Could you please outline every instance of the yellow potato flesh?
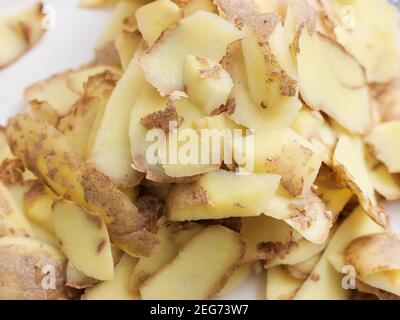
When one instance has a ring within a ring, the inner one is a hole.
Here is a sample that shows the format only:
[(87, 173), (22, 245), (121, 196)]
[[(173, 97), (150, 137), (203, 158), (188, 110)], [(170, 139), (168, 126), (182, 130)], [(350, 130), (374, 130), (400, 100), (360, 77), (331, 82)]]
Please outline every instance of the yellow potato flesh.
[(392, 200), (398, 200), (400, 197), (400, 185), (398, 177), (390, 174), (387, 169), (384, 165), (380, 165), (380, 166), (376, 168), (369, 171), (371, 181), (376, 191), (381, 195), (387, 200), (391, 201)]
[(43, 227), (46, 230), (51, 233), (54, 233), (54, 228), (52, 216), (52, 207), (57, 198), (51, 191), (41, 184), (39, 183), (33, 186), (24, 196), (24, 205), (27, 217), (32, 221)]
[(105, 281), (97, 284), (90, 288), (87, 288), (83, 296), (83, 299), (88, 300), (137, 300), (139, 299), (138, 295), (130, 291), (129, 284), (129, 279), (135, 266), (137, 262), (137, 258), (133, 258), (126, 254), (124, 254), (120, 261), (115, 268), (115, 276), (113, 280)]
[(243, 239), (246, 245), (246, 253), (243, 259), (243, 263), (253, 262), (258, 259), (257, 251), (257, 247), (259, 244), (268, 242), (275, 243), (279, 243), (285, 245), (289, 244), (292, 240), (292, 235), (293, 229), (289, 225), (284, 222), (267, 216), (262, 215), (258, 217), (243, 218), (242, 221), (241, 234), (243, 235)]
[(111, 250), (110, 241), (106, 227), (99, 217), (85, 211), (72, 203), (64, 201), (55, 202), (52, 213), (55, 234), (62, 241), (61, 249), (77, 269), (83, 272), (88, 276), (101, 280), (111, 280), (114, 276), (114, 265)]
[(130, 117), (129, 132), (130, 146), (132, 161), (132, 166), (137, 170), (146, 174), (147, 178), (154, 181), (167, 179), (165, 172), (161, 165), (148, 163), (146, 157), (146, 153), (151, 143), (146, 140), (148, 129), (141, 124), (140, 120), (151, 113), (163, 110), (166, 106), (168, 99), (160, 96), (157, 91), (157, 90), (147, 83), (144, 84), (132, 109)]
[(215, 13), (217, 11), (215, 6), (212, 0), (192, 0), (188, 2), (187, 2), (183, 8), (184, 16), (188, 16), (198, 11), (206, 11)]
[[(210, 156), (210, 160), (202, 162), (201, 157), (201, 152), (207, 152), (201, 150), (202, 145), (202, 141), (200, 133), (192, 130), (197, 120), (202, 118), (206, 115), (203, 110), (193, 105), (188, 99), (184, 98), (179, 100), (175, 104), (176, 113), (184, 119), (183, 123), (173, 134), (169, 134), (168, 139), (164, 139), (167, 152), (166, 153), (166, 163), (162, 165), (166, 174), (171, 177), (179, 177), (177, 178), (194, 176), (217, 169), (219, 168), (222, 160), (216, 163), (211, 160), (214, 159)], [(190, 150), (198, 150), (198, 156), (193, 158), (194, 161), (185, 161), (188, 160), (185, 156), (187, 156), (186, 147)], [(220, 152), (216, 147), (215, 151), (210, 147), (210, 152)], [(188, 128), (190, 133), (186, 136), (184, 131)], [(182, 131), (184, 137), (181, 141), (179, 138)], [(176, 144), (175, 142), (178, 137), (178, 141)], [(196, 137), (193, 139), (188, 137)]]
[(222, 289), (218, 294), (218, 297), (223, 297), (231, 293), (237, 289), (247, 280), (251, 273), (253, 268), (251, 264), (245, 264), (240, 266), (233, 272), (233, 273)]
[(305, 197), (306, 196), (315, 180), (322, 162), (322, 153), (318, 150), (309, 142), (287, 127), (286, 129), (278, 130), (272, 132), (257, 130), (254, 137), (254, 172), (265, 172), (282, 175), (282, 186), (293, 196)]
[(139, 31), (141, 32), (143, 38), (146, 42), (149, 47), (151, 47), (165, 29), (177, 22), (178, 22), (182, 15), (180, 8), (173, 2), (169, 0), (157, 0), (152, 2), (137, 9), (135, 15)]
[(299, 112), (295, 120), (291, 126), (293, 130), (304, 138), (309, 139), (314, 131), (323, 126), (324, 120), (320, 113), (311, 111), (310, 109), (303, 107)]
[(271, 268), (267, 270), (266, 287), (266, 300), (290, 300), (295, 295), (297, 291), (301, 286), (303, 282), (302, 280), (296, 279), (291, 276), (288, 271), (281, 266), (276, 266)]
[(57, 127), (67, 138), (76, 149), (83, 158), (85, 156), (92, 128), (95, 121), (98, 110), (101, 106), (98, 99), (94, 97), (84, 97), (78, 101), (65, 116), (60, 118)]
[(325, 0), (321, 2), (335, 24), (334, 33), (338, 42), (342, 45), (365, 67), (367, 76), (369, 82), (379, 82), (383, 83), (391, 80), (399, 74), (400, 62), (400, 46), (398, 42), (399, 33), (398, 24), (399, 16), (398, 9), (391, 3), (387, 1), (373, 0), (342, 1), (338, 0), (333, 1)]
[[(169, 199), (167, 199), (167, 213), (170, 220), (175, 221), (182, 221), (204, 219), (214, 219), (243, 216), (256, 216), (261, 214), (266, 208), (269, 201), (274, 195), (278, 187), (280, 179), (279, 175), (259, 174), (240, 175), (227, 171), (220, 170), (218, 171), (212, 171), (203, 175), (198, 182), (191, 186), (191, 190), (183, 185), (177, 185), (175, 190), (171, 191)], [(186, 189), (186, 195), (182, 192)]]
[(371, 217), (380, 224), (385, 225), (386, 219), (378, 205), (373, 186), (369, 176), (362, 148), (360, 146), (360, 140), (357, 138), (351, 138), (343, 134), (339, 139), (333, 157), (333, 162), (334, 170), (338, 173), (339, 177), (342, 177), (348, 186), (357, 196), (362, 206)]
[[(242, 257), (244, 252), (242, 243), (239, 236), (233, 232), (220, 226), (211, 226), (202, 231), (183, 247), (175, 259), (169, 264), (147, 280), (140, 288), (140, 292), (143, 299), (170, 299), (174, 300), (185, 299), (200, 299), (211, 298), (221, 289), (227, 280), (227, 275), (234, 271), (236, 264)], [(209, 250), (210, 246), (218, 242), (219, 250)], [(208, 268), (209, 265), (213, 265), (213, 268)]]
[(286, 254), (274, 260), (267, 264), (268, 267), (282, 264), (283, 265), (296, 265), (302, 263), (324, 251), (329, 242), (329, 239), (324, 243), (320, 244), (316, 244), (309, 241), (305, 239), (300, 239), (302, 240), (297, 241), (295, 247)]
[[(339, 46), (328, 38), (316, 32), (311, 35), (308, 33), (307, 29), (303, 29), (299, 42), (299, 52), (297, 56), (300, 84), (300, 92), (307, 105), (316, 110), (322, 110), (348, 130), (354, 133), (364, 133), (368, 131), (372, 124), (372, 112), (368, 90), (363, 69), (353, 57), (349, 55)], [(318, 89), (321, 83), (324, 83), (325, 90)], [(324, 63), (329, 60), (329, 64)]]
[(131, 167), (131, 158), (129, 137), (127, 133), (129, 129), (129, 117), (133, 106), (140, 92), (143, 82), (143, 75), (138, 62), (141, 53), (138, 51), (112, 93), (105, 109), (94, 143), (91, 157), (91, 161), (98, 170), (110, 177), (113, 181), (119, 185), (127, 187), (137, 185), (141, 179), (141, 175)]
[[(298, 101), (297, 97), (295, 95), (296, 90), (290, 94), (282, 94), (281, 89), (284, 81), (293, 81), (289, 77), (286, 79), (279, 79), (273, 69), (273, 64), (279, 65), (279, 61), (274, 61), (275, 56), (273, 51), (281, 51), (280, 48), (276, 48), (270, 52), (266, 53), (256, 34), (257, 30), (253, 30), (250, 28), (245, 29), (245, 34), (242, 43), (242, 47), (244, 60), (248, 79), (248, 86), (250, 94), (257, 108), (262, 108), (267, 109), (276, 105), (282, 106), (287, 105), (296, 108)], [(275, 25), (275, 29), (279, 28), (280, 26), (279, 22)], [(290, 62), (285, 59), (284, 64), (288, 65)], [(269, 45), (270, 38), (266, 40)], [(287, 85), (297, 86), (294, 84), (288, 84)], [(270, 44), (267, 48), (271, 48)]]
[[(145, 217), (141, 215), (126, 195), (119, 191), (117, 187), (107, 178), (80, 157), (69, 143), (67, 139), (54, 128), (45, 122), (26, 114), (20, 114), (11, 120), (7, 129), (7, 138), (15, 155), (21, 158), (26, 166), (34, 172), (36, 176), (48, 185), (59, 195), (72, 200), (89, 210), (100, 215), (108, 226), (111, 239), (119, 246), (132, 254), (151, 255), (148, 245), (154, 249), (157, 243), (155, 235), (144, 230)], [(52, 168), (57, 168), (56, 174), (51, 174)], [(45, 132), (45, 139), (41, 140), (41, 138)], [(142, 241), (137, 241), (139, 236)], [(148, 240), (143, 241), (144, 237)]]
[[(257, 104), (252, 98), (248, 84), (250, 80), (249, 76), (246, 77), (246, 65), (242, 49), (239, 45), (235, 50), (232, 57), (233, 65), (229, 71), (234, 83), (232, 94), (235, 104), (233, 112), (230, 116), (235, 122), (244, 126), (257, 130), (265, 130), (272, 131), (278, 129), (286, 128), (292, 124), (302, 106), (301, 102), (297, 99), (289, 98), (284, 99), (283, 103), (276, 103), (279, 101), (274, 101), (265, 108)], [(248, 58), (248, 63), (251, 63), (252, 59)], [(264, 86), (260, 85), (261, 89)]]
[(168, 226), (163, 226), (158, 233), (160, 241), (160, 246), (158, 251), (154, 256), (148, 257), (140, 258), (134, 269), (130, 279), (130, 285), (132, 291), (138, 291), (139, 287), (146, 279), (150, 277), (154, 274), (161, 268), (168, 263), (175, 257), (178, 252), (176, 247), (171, 238), (171, 232), (173, 231), (174, 225)]
[(280, 195), (274, 197), (268, 204), (267, 210), (265, 212), (266, 215), (285, 221), (305, 238), (310, 241), (317, 244), (323, 244), (327, 239), (333, 224), (333, 215), (327, 211), (325, 204), (314, 194), (310, 192), (308, 195), (303, 198), (295, 198), (285, 195), (284, 196)]
[[(240, 39), (241, 33), (232, 25), (223, 19), (216, 15), (208, 12), (199, 11), (181, 20), (176, 28), (170, 30), (163, 35), (141, 59), (141, 63), (147, 81), (157, 88), (163, 97), (176, 91), (183, 91), (183, 72), (185, 56), (191, 54), (216, 61), (221, 60), (224, 55), (227, 46), (236, 40)], [(209, 27), (207, 29), (203, 28), (205, 24)], [(196, 42), (192, 42), (193, 38), (195, 38)], [(214, 30), (211, 33), (207, 30)], [(167, 61), (170, 63), (163, 63)]]
[(144, 5), (148, 1), (142, 0), (136, 0), (134, 1), (118, 1), (118, 3), (115, 7), (111, 18), (97, 41), (96, 48), (100, 49), (113, 41), (124, 29), (124, 20), (134, 15), (136, 11), (140, 6)]
[(114, 66), (99, 65), (94, 67), (73, 72), (69, 73), (67, 76), (67, 80), (68, 86), (71, 90), (80, 95), (84, 94), (84, 84), (88, 81), (89, 77), (102, 73), (107, 70), (112, 72), (119, 76), (122, 74), (122, 70)]
[(322, 253), (320, 253), (304, 261), (297, 264), (291, 266), (295, 272), (299, 272), (304, 275), (310, 275), (315, 267), (316, 265), (319, 261), (321, 257)]
[(200, 224), (194, 223), (189, 223), (180, 228), (179, 228), (172, 233), (171, 235), (171, 239), (174, 244), (177, 248), (181, 248), (188, 241), (192, 238), (198, 233), (204, 229), (204, 226)]
[(293, 298), (295, 300), (347, 300), (350, 296), (350, 292), (343, 289), (341, 283), (343, 276), (334, 269), (328, 259), (323, 255), (313, 270), (310, 276), (301, 286)]
[(39, 41), (45, 31), (41, 24), (44, 17), (42, 12), (43, 6), (41, 3), (35, 3), (22, 9), (0, 18), (0, 32), (2, 40), (0, 46), (0, 69), (7, 66), (12, 63), (25, 53)]
[[(354, 239), (363, 235), (379, 232), (383, 229), (369, 218), (361, 208), (357, 208), (339, 227), (336, 231), (324, 252), (320, 260), (312, 272), (316, 276), (312, 277), (312, 274), (306, 281), (295, 297), (298, 299), (345, 299), (349, 297), (350, 291), (342, 288), (342, 280), (345, 275), (341, 274), (343, 265), (343, 253), (348, 244)], [(319, 277), (317, 282), (312, 279), (316, 277)]]
[(400, 134), (400, 121), (392, 121), (383, 123), (375, 127), (371, 133), (366, 137), (366, 141), (371, 147), (373, 152), (379, 160), (383, 162), (387, 167), (390, 173), (400, 173), (400, 149), (395, 147), (398, 142), (398, 138)]
[[(184, 71), (184, 85), (191, 101), (196, 105), (203, 108), (206, 113), (210, 114), (216, 109), (226, 103), (233, 85), (232, 81), (229, 75), (219, 64), (200, 57), (196, 57), (192, 55), (188, 55), (185, 60)], [(210, 74), (206, 75), (208, 71)]]
[(0, 183), (0, 199), (1, 203), (0, 214), (0, 234), (3, 236), (33, 236), (33, 232), (31, 228), (30, 224), (24, 213), (18, 206), (12, 195), (3, 183)]
[(142, 39), (140, 34), (138, 31), (134, 32), (123, 31), (116, 37), (115, 42), (115, 47), (118, 53), (120, 58), (120, 62), (123, 70), (126, 70), (128, 66), (130, 61), (133, 57)]
[(69, 89), (67, 81), (68, 73), (61, 73), (44, 80), (36, 83), (25, 89), (24, 94), (25, 100), (30, 101), (34, 100), (43, 101), (47, 102), (59, 115), (63, 115), (67, 113), (72, 105), (79, 99), (79, 95)]

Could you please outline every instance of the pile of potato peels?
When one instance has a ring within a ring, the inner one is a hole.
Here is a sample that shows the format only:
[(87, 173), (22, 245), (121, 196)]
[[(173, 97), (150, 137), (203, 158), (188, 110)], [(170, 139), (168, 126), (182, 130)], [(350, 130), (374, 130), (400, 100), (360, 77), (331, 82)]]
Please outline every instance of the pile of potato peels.
[[(0, 299), (196, 299), (223, 298), (246, 281), (252, 273), (266, 273), (265, 299), (400, 299), (400, 237), (390, 231), (382, 202), (400, 200), (400, 14), (396, 7), (386, 0), (80, 0), (80, 6), (92, 7), (114, 6), (112, 17), (98, 41), (95, 59), (84, 66), (55, 75), (25, 89), (26, 109), (10, 119), (0, 136)], [(235, 140), (223, 140), (218, 152), (221, 161), (216, 163), (154, 163), (148, 159), (149, 132), (156, 129), (166, 134), (165, 145), (172, 145), (172, 137), (190, 128), (201, 141), (203, 129), (247, 132)], [(38, 3), (1, 19), (0, 68), (10, 64), (36, 44), (44, 33), (42, 4)], [(241, 143), (249, 143), (250, 135), (254, 144), (252, 166), (241, 161)], [(224, 154), (233, 153), (233, 163), (224, 163)], [(178, 124), (172, 131), (168, 124), (172, 121)]]

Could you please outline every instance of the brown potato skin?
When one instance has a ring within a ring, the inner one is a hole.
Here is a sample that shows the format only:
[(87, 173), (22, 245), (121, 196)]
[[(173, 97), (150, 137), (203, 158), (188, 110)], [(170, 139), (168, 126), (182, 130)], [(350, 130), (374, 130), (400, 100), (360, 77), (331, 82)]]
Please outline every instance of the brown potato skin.
[(382, 300), (400, 300), (400, 297), (389, 292), (376, 288), (370, 286), (360, 281), (357, 281), (357, 290), (361, 293), (369, 294), (375, 296), (377, 299)]
[(60, 117), (57, 111), (46, 101), (33, 100), (29, 102), (29, 107), (32, 113), (36, 115), (38, 118), (42, 118), (50, 124), (55, 126), (56, 125), (59, 118)]
[[(44, 250), (30, 250), (21, 245), (16, 244), (0, 245), (0, 299), (23, 300), (49, 300), (68, 299), (69, 297), (64, 286), (65, 282), (66, 260), (53, 256), (48, 252)], [(42, 285), (42, 280), (44, 275), (41, 268), (48, 265), (54, 267), (56, 280), (56, 290), (43, 289)]]
[(207, 193), (202, 187), (195, 183), (188, 184), (175, 184), (169, 191), (166, 201), (165, 206), (167, 215), (169, 215), (175, 211), (189, 206), (205, 206), (210, 204)]
[(19, 114), (11, 119), (6, 130), (7, 139), (11, 149), (15, 156), (23, 160), (25, 167), (29, 168), (41, 181), (48, 185), (60, 196), (72, 201), (93, 212), (100, 214), (107, 226), (112, 242), (129, 254), (143, 256), (149, 256), (154, 253), (158, 243), (157, 236), (147, 230), (152, 227), (153, 221), (139, 212), (126, 195), (117, 188), (108, 177), (97, 170), (89, 163), (84, 161), (69, 143), (65, 136), (48, 123), (29, 114)]
[(360, 237), (354, 240), (349, 244), (344, 253), (344, 258), (346, 263), (355, 267), (358, 275), (362, 276), (366, 276), (370, 274), (375, 273), (393, 270), (400, 269), (400, 239), (395, 235), (387, 233), (380, 233), (378, 234), (373, 234)]
[(386, 212), (378, 205), (373, 205), (370, 199), (367, 199), (363, 194), (363, 192), (357, 184), (353, 182), (351, 174), (348, 171), (343, 165), (339, 165), (332, 167), (343, 184), (345, 184), (355, 194), (364, 201), (363, 208), (370, 217), (372, 219), (378, 224), (383, 227), (386, 228), (388, 224), (388, 218)]

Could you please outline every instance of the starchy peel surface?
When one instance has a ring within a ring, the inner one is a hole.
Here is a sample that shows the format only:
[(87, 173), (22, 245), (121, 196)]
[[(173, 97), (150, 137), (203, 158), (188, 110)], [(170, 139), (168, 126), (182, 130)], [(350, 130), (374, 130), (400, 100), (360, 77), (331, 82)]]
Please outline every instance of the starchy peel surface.
[[(243, 284), (255, 271), (265, 277), (263, 299), (353, 299), (357, 298), (400, 299), (400, 239), (391, 231), (383, 201), (400, 200), (400, 38), (399, 11), (387, 0), (81, 0), (77, 3), (84, 8), (112, 7), (112, 12), (96, 43), (93, 60), (33, 83), (22, 92), (27, 108), (10, 119), (6, 127), (0, 127), (0, 299), (197, 299), (224, 298)], [(0, 68), (9, 65), (38, 43), (44, 33), (42, 5), (38, 3), (0, 17)], [(56, 289), (43, 291), (40, 269), (46, 265), (55, 269)], [(343, 285), (346, 270), (354, 271), (354, 290), (346, 290)]]

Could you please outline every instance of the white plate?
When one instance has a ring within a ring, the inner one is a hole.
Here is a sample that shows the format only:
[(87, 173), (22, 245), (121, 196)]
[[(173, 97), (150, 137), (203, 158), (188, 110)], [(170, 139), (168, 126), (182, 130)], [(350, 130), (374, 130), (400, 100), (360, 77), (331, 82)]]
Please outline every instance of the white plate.
[[(0, 71), (0, 123), (5, 124), (10, 116), (16, 113), (24, 107), (24, 101), (22, 97), (23, 89), (32, 83), (64, 70), (77, 67), (93, 59), (93, 49), (99, 36), (110, 16), (111, 9), (90, 10), (79, 8), (73, 0), (49, 0), (44, 2), (54, 8), (56, 26), (55, 30), (49, 30), (39, 44), (14, 64), (5, 69)], [(253, 275), (247, 282), (226, 298), (233, 299), (260, 299), (264, 298), (265, 280), (265, 275)], [(391, 225), (396, 232), (400, 233), (400, 202), (387, 204), (387, 209), (391, 216)], [(8, 0), (0, 0), (0, 16), (8, 11), (35, 2), (31, 0), (12, 1)]]

